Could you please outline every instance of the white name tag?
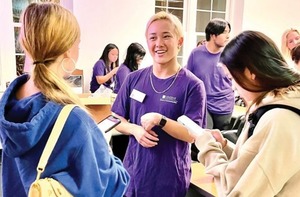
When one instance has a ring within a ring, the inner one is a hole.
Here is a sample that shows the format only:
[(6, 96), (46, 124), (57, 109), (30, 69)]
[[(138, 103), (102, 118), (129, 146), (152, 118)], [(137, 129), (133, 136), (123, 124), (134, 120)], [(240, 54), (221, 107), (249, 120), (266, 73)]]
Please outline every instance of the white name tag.
[(140, 102), (143, 103), (143, 101), (145, 98), (146, 94), (135, 89), (134, 88), (130, 95), (130, 99), (131, 98)]

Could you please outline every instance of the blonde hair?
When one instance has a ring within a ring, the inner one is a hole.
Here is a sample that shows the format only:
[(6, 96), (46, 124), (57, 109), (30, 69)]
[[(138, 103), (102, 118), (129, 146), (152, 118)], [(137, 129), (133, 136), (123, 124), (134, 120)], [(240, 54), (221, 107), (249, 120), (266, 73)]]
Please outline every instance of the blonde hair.
[(281, 43), (281, 51), (284, 57), (289, 57), (290, 59), (291, 55), (290, 53), (291, 51), (287, 46), (287, 39), (288, 35), (292, 32), (295, 32), (299, 34), (298, 30), (296, 29), (290, 28), (292, 29), (288, 29), (285, 31), (284, 32), (282, 36)]
[(183, 31), (182, 24), (178, 17), (170, 13), (164, 11), (160, 11), (152, 16), (149, 20), (146, 26), (146, 29), (145, 34), (147, 38), (147, 32), (150, 25), (154, 22), (160, 20), (166, 20), (170, 21), (170, 23), (174, 25), (174, 29), (175, 33), (178, 37), (178, 38), (183, 37)]
[(57, 61), (57, 58), (63, 54), (72, 47), (75, 42), (80, 36), (80, 29), (76, 19), (72, 13), (58, 4), (54, 3), (31, 3), (25, 10), (22, 15), (21, 22), (22, 22), (19, 40), (24, 49), (31, 57), (35, 65), (33, 71), (33, 78), (35, 84), (46, 97), (48, 99), (61, 104), (77, 104), (84, 108), (80, 101), (78, 96), (72, 91), (70, 87), (65, 81), (65, 80), (59, 77), (53, 72), (49, 68), (50, 65)]

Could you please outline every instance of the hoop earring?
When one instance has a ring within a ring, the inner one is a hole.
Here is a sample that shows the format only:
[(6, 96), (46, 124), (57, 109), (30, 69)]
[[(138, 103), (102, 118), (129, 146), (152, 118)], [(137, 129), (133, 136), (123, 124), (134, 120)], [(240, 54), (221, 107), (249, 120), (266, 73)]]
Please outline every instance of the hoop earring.
[[(71, 58), (67, 57), (69, 58), (64, 58), (61, 63), (62, 70), (67, 73), (70, 74), (72, 74), (76, 69), (76, 63), (73, 58)], [(67, 59), (70, 59), (73, 63), (74, 64), (74, 68), (71, 70), (67, 70), (64, 65), (64, 61)]]

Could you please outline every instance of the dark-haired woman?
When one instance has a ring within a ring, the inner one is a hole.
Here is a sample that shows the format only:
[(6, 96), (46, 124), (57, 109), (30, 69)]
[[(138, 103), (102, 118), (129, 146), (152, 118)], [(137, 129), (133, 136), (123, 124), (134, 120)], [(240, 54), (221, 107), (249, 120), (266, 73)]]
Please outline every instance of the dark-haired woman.
[[(134, 42), (136, 43), (131, 43), (127, 49), (126, 57), (124, 61), (120, 66), (116, 74), (115, 78), (115, 82), (114, 93), (116, 93), (117, 94), (121, 86), (125, 80), (128, 75), (132, 72), (138, 70), (138, 68), (142, 61), (146, 53), (146, 51), (142, 45), (138, 43)], [(114, 155), (123, 160), (125, 154), (129, 139), (127, 135), (119, 135), (113, 137), (113, 145), (114, 143), (113, 149)]]
[(92, 78), (90, 84), (90, 91), (93, 93), (99, 88), (102, 83), (105, 87), (113, 89), (114, 82), (113, 78), (116, 73), (118, 69), (119, 61), (119, 50), (117, 46), (114, 44), (110, 43), (106, 45), (100, 58), (95, 64), (93, 68), (93, 73)]
[(127, 49), (126, 57), (123, 63), (119, 68), (116, 74), (116, 81), (114, 89), (114, 93), (118, 93), (119, 90), (126, 77), (132, 72), (138, 69), (138, 67), (143, 59), (146, 53), (145, 49), (144, 48), (141, 44), (137, 43), (131, 43)]
[(300, 116), (296, 113), (290, 110), (281, 108), (275, 108), (268, 111), (261, 116), (253, 131), (252, 136), (249, 130), (250, 126), (249, 119), (249, 115), (262, 106), (273, 104), (281, 104), (290, 106), (300, 109), (300, 74), (294, 70), (289, 68), (275, 43), (268, 37), (260, 32), (250, 31), (245, 31), (232, 40), (225, 48), (221, 55), (220, 61), (222, 62), (224, 70), (230, 75), (239, 93), (249, 104), (249, 109), (246, 115), (246, 122), (237, 143), (236, 147), (232, 148), (217, 130), (211, 130), (201, 135), (195, 136), (195, 143), (200, 151), (198, 158), (205, 166), (207, 174), (212, 174), (217, 185), (219, 196), (297, 196), (300, 192), (300, 145), (299, 141), (300, 137)]

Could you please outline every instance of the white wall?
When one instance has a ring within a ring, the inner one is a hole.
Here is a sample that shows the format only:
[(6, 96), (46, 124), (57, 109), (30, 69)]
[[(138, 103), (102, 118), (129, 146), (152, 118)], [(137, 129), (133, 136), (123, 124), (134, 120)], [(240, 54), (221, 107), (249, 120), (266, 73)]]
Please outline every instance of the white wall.
[(11, 23), (12, 19), (12, 9), (11, 2), (7, 1), (1, 1), (0, 10), (1, 15), (0, 20), (0, 74), (0, 92), (2, 92), (6, 87), (6, 82), (10, 82), (14, 79), (16, 75), (16, 71), (15, 66), (16, 64), (14, 51), (15, 53), (14, 42), (14, 31)]
[(229, 14), (226, 19), (226, 20), (230, 22), (231, 26), (231, 37), (233, 37), (240, 33), (242, 31), (243, 21), (244, 3), (245, 0), (230, 0), (228, 4), (227, 5), (227, 9), (229, 13)]
[(73, 11), (78, 20), (81, 27), (81, 33), (80, 56), (78, 62), (78, 66), (84, 69), (84, 83), (85, 85), (84, 92), (88, 92), (90, 80), (91, 80), (92, 68), (94, 64), (100, 57), (105, 46), (109, 43), (113, 43), (117, 45), (120, 51), (119, 63), (121, 64), (125, 58), (126, 50), (130, 43), (135, 42), (141, 43), (147, 51), (147, 54), (142, 64), (142, 66), (150, 64), (151, 60), (147, 48), (145, 36), (145, 30), (146, 24), (150, 16), (154, 14), (154, 9), (155, 1), (149, 0), (125, 0), (127, 1), (113, 0), (102, 1), (96, 0), (91, 0), (87, 1), (74, 1), (73, 6)]
[(295, 28), (300, 29), (300, 11), (299, 13), (300, 5), (300, 1), (298, 0), (253, 0), (244, 0), (244, 8), (243, 23), (242, 30), (255, 30), (260, 31), (272, 38), (276, 42), (279, 48), (281, 45), (281, 37), (284, 31), (289, 28)]
[[(118, 0), (99, 0), (79, 1), (73, 1), (73, 12), (77, 18), (81, 27), (82, 35), (81, 34), (80, 55), (78, 65), (84, 70), (85, 80), (85, 92), (89, 92), (89, 84), (94, 63), (99, 59), (105, 45), (110, 42), (114, 43), (120, 48), (120, 63), (124, 60), (124, 56), (127, 46), (132, 42), (139, 42), (147, 49), (144, 33), (146, 24), (149, 18), (154, 12), (155, 0), (128, 0), (124, 1)], [(266, 34), (270, 37), (280, 46), (281, 35), (285, 29), (293, 27), (300, 29), (300, 16), (299, 12), (300, 4), (299, 0), (237, 0), (231, 0), (230, 8), (232, 12), (228, 19), (232, 25), (232, 36), (234, 36), (243, 30), (257, 30)], [(0, 11), (1, 15), (0, 20), (0, 25), (1, 29), (0, 34), (0, 75), (1, 83), (0, 92), (5, 86), (5, 81), (11, 81), (15, 76), (14, 41), (12, 24), (11, 23), (11, 14), (12, 10), (10, 1), (1, 1)], [(145, 58), (142, 66), (147, 66), (151, 64), (151, 58), (148, 53)], [(66, 3), (73, 0), (62, 0)], [(191, 45), (194, 45), (194, 41)]]
[[(73, 11), (79, 21), (82, 30), (80, 58), (77, 65), (84, 69), (85, 81), (85, 92), (89, 92), (89, 84), (94, 63), (99, 59), (105, 45), (110, 42), (114, 43), (120, 48), (120, 64), (123, 61), (127, 46), (132, 42), (139, 42), (147, 49), (146, 41), (144, 36), (145, 26), (148, 19), (154, 12), (155, 1), (149, 0), (145, 1), (137, 0), (128, 0), (124, 1), (114, 0), (101, 1), (97, 0), (92, 0), (88, 1), (74, 1), (74, 5)], [(262, 0), (232, 0), (228, 6), (232, 13), (227, 17), (232, 26), (232, 37), (244, 30), (255, 30), (263, 32), (274, 40), (280, 48), (281, 42), (281, 36), (285, 29), (293, 27), (300, 29), (300, 16), (299, 11), (300, 5), (300, 1), (290, 0)], [(148, 52), (142, 66), (147, 66), (151, 64), (151, 58)], [(187, 38), (184, 42), (188, 42)]]

